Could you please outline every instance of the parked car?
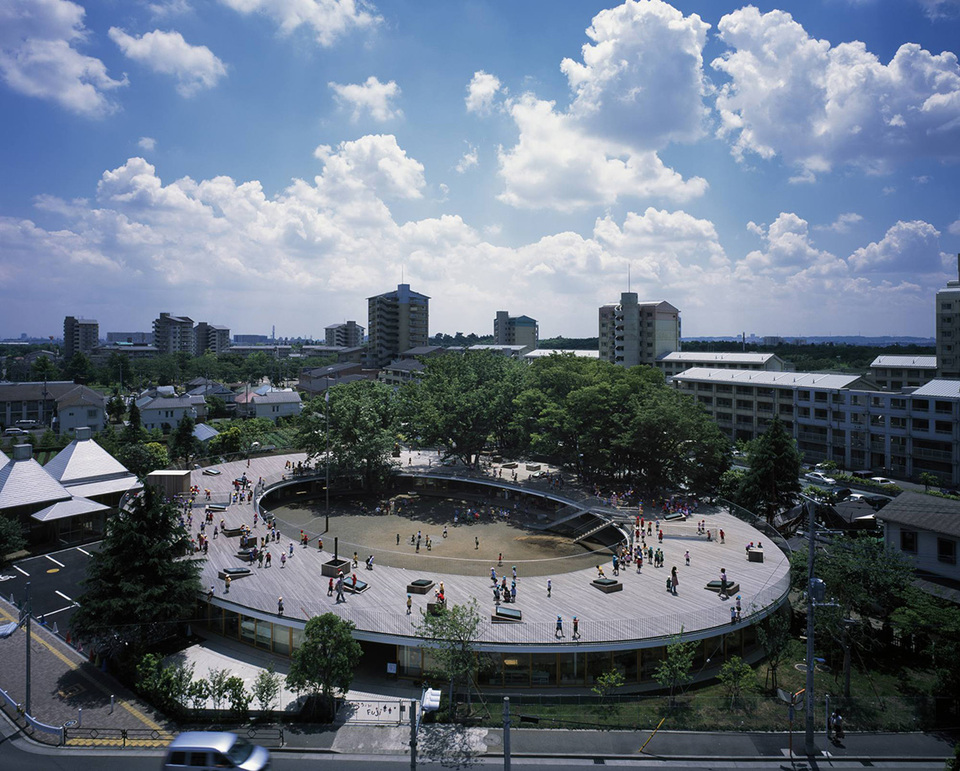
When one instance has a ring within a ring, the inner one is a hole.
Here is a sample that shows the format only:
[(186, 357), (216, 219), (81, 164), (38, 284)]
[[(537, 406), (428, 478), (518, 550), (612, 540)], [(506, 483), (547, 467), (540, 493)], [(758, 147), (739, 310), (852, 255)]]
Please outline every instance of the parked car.
[(28, 432), (20, 428), (14, 427), (7, 427), (3, 432), (3, 436), (9, 437), (14, 436), (19, 436), (26, 435)]
[(814, 471), (805, 474), (804, 477), (807, 480), (818, 484), (831, 486), (836, 484), (836, 480), (818, 471)]
[(896, 484), (894, 481), (888, 478), (880, 476), (872, 477), (871, 476), (870, 481), (883, 485), (891, 485)]

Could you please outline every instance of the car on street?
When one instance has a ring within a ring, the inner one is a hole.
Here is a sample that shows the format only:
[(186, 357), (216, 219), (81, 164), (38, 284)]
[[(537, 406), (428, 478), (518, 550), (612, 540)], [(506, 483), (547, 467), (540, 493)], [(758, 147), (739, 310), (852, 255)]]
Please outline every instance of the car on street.
[(14, 427), (7, 427), (3, 432), (3, 436), (9, 437), (12, 436), (22, 436), (27, 434), (28, 432), (20, 428)]
[(809, 481), (822, 485), (836, 485), (836, 480), (819, 471), (813, 471), (805, 474), (804, 478)]
[(245, 771), (268, 771), (271, 767), (270, 752), (265, 748), (251, 743), (233, 733), (208, 731), (189, 731), (179, 734), (168, 747), (162, 768), (166, 770), (183, 768), (206, 769), (241, 769)]
[(883, 485), (891, 485), (896, 484), (894, 481), (888, 478), (880, 476), (872, 477), (871, 476), (870, 481)]

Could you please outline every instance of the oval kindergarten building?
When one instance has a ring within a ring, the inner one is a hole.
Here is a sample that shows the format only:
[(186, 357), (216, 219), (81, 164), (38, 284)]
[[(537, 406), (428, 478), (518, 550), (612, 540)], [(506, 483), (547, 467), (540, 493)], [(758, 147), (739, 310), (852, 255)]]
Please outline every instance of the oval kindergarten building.
[[(407, 459), (379, 514), (370, 499), (364, 515), (377, 531), (376, 544), (359, 543), (339, 534), (338, 514), (330, 517), (330, 531), (324, 534), (323, 478), (297, 468), (304, 455), (268, 459), (276, 464), (265, 477), (247, 478), (247, 493), (234, 503), (234, 482), (251, 473), (244, 463), (223, 464), (217, 476), (194, 470), (192, 482), (200, 491), (194, 509), (194, 531), (208, 503), (215, 526), (226, 530), (211, 540), (201, 580), (214, 591), (199, 598), (197, 617), (210, 632), (288, 657), (301, 641), (306, 620), (329, 611), (353, 622), (364, 653), (361, 666), (364, 672), (420, 680), (429, 669), (430, 649), (416, 634), (416, 623), (434, 602), (441, 585), (448, 604), (476, 603), (482, 621), (475, 649), (484, 658), (477, 677), (481, 686), (512, 688), (586, 687), (606, 672), (616, 668), (633, 689), (655, 688), (653, 675), (675, 635), (698, 643), (693, 669), (698, 680), (710, 678), (728, 657), (761, 658), (755, 625), (785, 604), (790, 584), (788, 546), (763, 525), (715, 506), (701, 506), (686, 518), (646, 510), (644, 524), (647, 547), (664, 553), (662, 568), (646, 557), (640, 573), (632, 563), (614, 575), (610, 550), (585, 552), (583, 556), (514, 561), (495, 544), (473, 543), (473, 517), (526, 516), (532, 530), (574, 541), (585, 536), (632, 542), (637, 532), (637, 508), (628, 511), (560, 488), (546, 480), (464, 474)], [(254, 528), (254, 511), (310, 500), (321, 501), (303, 531), (308, 545), (301, 544), (300, 523), (284, 516), (280, 540), (269, 542), (270, 567), (243, 559), (240, 531), (245, 526), (251, 536), (242, 543), (260, 546), (267, 533), (261, 513)], [(422, 541), (417, 552), (413, 535), (394, 526), (377, 527), (396, 503), (424, 498), (439, 503), (440, 515), (422, 523), (411, 519), (406, 530), (419, 527)], [(499, 586), (512, 584), (516, 565), (516, 602), (495, 604), (491, 568)], [(345, 575), (344, 600), (328, 593), (336, 556)], [(728, 585), (726, 598), (716, 590), (723, 570)], [(678, 580), (675, 594), (666, 585), (674, 566)], [(445, 549), (454, 537), (471, 548)], [(225, 570), (234, 574), (225, 594)]]

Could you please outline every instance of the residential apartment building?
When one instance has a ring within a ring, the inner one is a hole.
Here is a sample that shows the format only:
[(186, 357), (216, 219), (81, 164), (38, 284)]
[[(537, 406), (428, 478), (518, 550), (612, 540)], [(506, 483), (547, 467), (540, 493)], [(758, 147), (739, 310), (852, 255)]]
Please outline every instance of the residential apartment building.
[(930, 356), (881, 355), (875, 358), (870, 367), (869, 378), (884, 390), (898, 391), (902, 389), (920, 387), (937, 377), (937, 356)]
[(344, 347), (354, 347), (362, 345), (364, 340), (364, 328), (351, 320), (340, 324), (330, 325), (325, 328), (325, 342), (327, 346)]
[(99, 323), (95, 320), (78, 318), (68, 315), (64, 320), (64, 336), (63, 357), (68, 362), (74, 355), (81, 353), (89, 355), (99, 344)]
[(119, 344), (123, 343), (141, 345), (153, 345), (153, 332), (108, 332), (106, 338), (107, 344)]
[(163, 312), (153, 323), (154, 344), (160, 354), (170, 354), (182, 352), (194, 355), (196, 346), (193, 320), (188, 317), (173, 316), (169, 313)]
[[(942, 378), (960, 378), (960, 280), (950, 280), (945, 288), (938, 291), (935, 298), (936, 338), (936, 355), (939, 367), (938, 376)], [(960, 255), (958, 255), (958, 274), (960, 274)]]
[(621, 294), (620, 302), (601, 306), (599, 310), (599, 344), (600, 358), (625, 367), (630, 367), (642, 364), (654, 365), (658, 357), (680, 349), (680, 311), (665, 301), (639, 303), (637, 293), (627, 292)]
[(226, 353), (230, 346), (230, 331), (228, 327), (211, 324), (207, 322), (198, 322), (194, 330), (195, 344), (195, 355), (200, 356), (209, 351), (215, 354)]
[(832, 460), (845, 469), (883, 471), (894, 477), (915, 478), (925, 471), (952, 485), (960, 484), (960, 380), (934, 380), (911, 392), (880, 391), (875, 384), (861, 376), (817, 373), (746, 371), (693, 368), (673, 377), (673, 386), (693, 397), (714, 419), (730, 440), (754, 438), (762, 433), (774, 415), (778, 415), (808, 461)]
[(672, 351), (658, 357), (655, 363), (657, 367), (663, 370), (664, 374), (668, 378), (691, 368), (698, 367), (718, 369), (761, 370), (768, 371), (783, 371), (787, 368), (784, 360), (772, 353), (755, 353), (737, 352), (721, 353), (678, 351)]
[(525, 353), (537, 348), (539, 341), (539, 330), (537, 321), (529, 316), (523, 315), (516, 317), (511, 317), (507, 311), (497, 311), (494, 321), (494, 344), (499, 346), (520, 345), (526, 348)]
[(408, 284), (400, 284), (395, 291), (368, 298), (368, 367), (379, 368), (399, 357), (400, 353), (409, 349), (427, 345), (429, 333), (429, 297), (412, 291)]

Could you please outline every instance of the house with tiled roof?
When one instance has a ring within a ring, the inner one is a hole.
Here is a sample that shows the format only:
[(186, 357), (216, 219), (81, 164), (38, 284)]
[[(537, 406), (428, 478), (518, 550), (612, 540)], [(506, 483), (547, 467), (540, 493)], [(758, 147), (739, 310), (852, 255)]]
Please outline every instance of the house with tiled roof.
[(197, 408), (198, 403), (202, 403), (205, 409), (205, 402), (202, 397), (185, 396), (159, 397), (138, 401), (141, 415), (141, 426), (148, 430), (159, 429), (164, 433), (171, 432), (186, 415), (197, 421), (199, 413)]
[(884, 529), (884, 539), (887, 546), (902, 553), (911, 560), (918, 571), (952, 581), (960, 588), (960, 566), (958, 562), (958, 545), (960, 541), (960, 501), (905, 490), (876, 514)]
[(103, 429), (106, 423), (106, 398), (86, 386), (79, 385), (56, 400), (58, 432), (62, 435), (71, 435), (81, 427), (88, 427), (94, 431), (99, 431)]
[(302, 401), (299, 393), (292, 391), (271, 391), (264, 394), (254, 394), (247, 404), (247, 413), (250, 417), (259, 418), (266, 418), (275, 422), (281, 418), (287, 418), (299, 415), (302, 411)]

